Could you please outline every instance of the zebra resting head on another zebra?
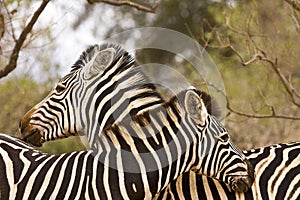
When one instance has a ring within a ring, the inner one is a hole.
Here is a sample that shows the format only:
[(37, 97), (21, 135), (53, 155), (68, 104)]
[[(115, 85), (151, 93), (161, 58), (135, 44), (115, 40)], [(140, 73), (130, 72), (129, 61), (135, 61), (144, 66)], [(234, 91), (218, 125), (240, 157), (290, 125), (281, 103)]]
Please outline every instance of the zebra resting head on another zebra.
[[(134, 60), (127, 52), (114, 45), (96, 46), (85, 51), (71, 72), (60, 81), (48, 96), (25, 115), (20, 126), (20, 130), (23, 135), (23, 139), (36, 145), (41, 145), (44, 139), (45, 141), (76, 134), (81, 132), (86, 134), (91, 145), (97, 152), (106, 151), (111, 143), (101, 133), (111, 129), (110, 124), (135, 119), (135, 131), (129, 131), (127, 135), (134, 134), (145, 134), (145, 128), (156, 136), (152, 139), (157, 142), (157, 138), (161, 138), (157, 145), (139, 137), (132, 137), (142, 145), (148, 145), (146, 150), (158, 160), (169, 165), (174, 158), (177, 163), (181, 163), (185, 168), (175, 170), (177, 175), (190, 168), (198, 173), (217, 178), (227, 183), (236, 191), (246, 191), (253, 182), (253, 173), (243, 155), (229, 139), (227, 131), (214, 117), (209, 115), (203, 103), (204, 93), (191, 90), (186, 91), (171, 99), (176, 108), (181, 108), (182, 113), (178, 113), (178, 110), (166, 109), (164, 105), (172, 105), (172, 103), (161, 105), (162, 99), (148, 79), (138, 70), (134, 66)], [(152, 151), (157, 148), (165, 150), (165, 147), (169, 148), (168, 159), (162, 160)], [(153, 123), (144, 127), (146, 121), (139, 121), (147, 113), (153, 113), (153, 120), (158, 121), (153, 128)], [(159, 107), (173, 112), (163, 112), (159, 115), (155, 114)], [(116, 141), (123, 138), (117, 134), (111, 134), (111, 137), (116, 136)], [(192, 94), (191, 98), (186, 98), (186, 94)], [(186, 151), (187, 146), (191, 148), (190, 152)], [(137, 148), (133, 142), (131, 148)], [(188, 157), (184, 157), (185, 153), (190, 153)], [(189, 105), (195, 105), (191, 110)], [(138, 113), (145, 113), (142, 115), (135, 115)], [(174, 148), (167, 147), (172, 144)], [(145, 110), (152, 110), (146, 113)], [(176, 101), (177, 97), (181, 100)], [(170, 143), (165, 141), (174, 141)], [(165, 137), (168, 132), (169, 136)]]
[(167, 200), (171, 199), (178, 200), (188, 199), (207, 200), (215, 199), (228, 200), (260, 200), (264, 199), (275, 200), (300, 200), (300, 142), (291, 142), (293, 143), (276, 144), (256, 149), (247, 150), (243, 151), (246, 157), (252, 165), (255, 170), (255, 179), (253, 184), (247, 192), (242, 193), (233, 191), (224, 183), (206, 176), (201, 176), (192, 172), (185, 173), (177, 179), (171, 182), (166, 188), (156, 195), (155, 200)]
[[(88, 140), (91, 146), (94, 144), (94, 140), (104, 128), (116, 122), (121, 120), (128, 115), (133, 115), (145, 109), (149, 109), (161, 104), (164, 100), (156, 90), (155, 86), (137, 66), (133, 57), (119, 46), (115, 44), (104, 44), (102, 45), (93, 45), (83, 52), (80, 57), (72, 67), (71, 72), (62, 78), (54, 87), (48, 96), (26, 113), (19, 125), (19, 129), (22, 134), (22, 139), (36, 146), (41, 146), (44, 141), (53, 140), (79, 134), (88, 136)], [(97, 122), (99, 126), (94, 126)], [(39, 132), (43, 129), (43, 133)]]
[[(254, 179), (253, 174), (253, 169), (244, 155), (231, 141), (227, 131), (217, 119), (209, 114), (203, 101), (203, 98), (207, 99), (208, 95), (204, 92), (191, 88), (174, 96), (167, 102), (158, 107), (144, 112), (131, 118), (126, 118), (119, 123), (112, 125), (109, 131), (104, 130), (104, 137), (100, 137), (97, 147), (101, 147), (100, 151), (107, 149), (111, 149), (111, 145), (105, 145), (111, 142), (115, 145), (120, 145), (123, 150), (136, 149), (139, 158), (145, 162), (145, 168), (150, 171), (157, 168), (161, 170), (170, 164), (176, 166), (176, 172), (170, 177), (176, 178), (178, 174), (191, 170), (199, 174), (208, 176), (224, 182), (228, 184), (232, 190), (240, 192), (247, 191), (252, 184)], [(136, 162), (132, 159), (125, 153), (121, 159), (128, 163)], [(154, 162), (157, 158), (159, 161), (160, 166), (154, 166), (150, 163)], [(172, 159), (163, 159), (165, 153)], [(134, 165), (129, 165), (130, 170), (135, 169)], [(112, 138), (106, 142), (106, 137)], [(165, 151), (161, 152), (162, 148)], [(150, 180), (155, 181), (155, 179)]]
[[(143, 191), (144, 194), (151, 192), (152, 196), (168, 185), (173, 180), (181, 174), (190, 170), (200, 174), (209, 176), (221, 180), (230, 185), (233, 190), (242, 192), (248, 190), (253, 181), (253, 171), (242, 153), (230, 141), (227, 130), (212, 116), (208, 113), (201, 97), (205, 93), (192, 89), (188, 89), (175, 96), (169, 101), (153, 109), (150, 109), (132, 117), (128, 117), (120, 121), (105, 129), (96, 142), (97, 149), (93, 149), (95, 155), (100, 154), (99, 158), (99, 162), (117, 171), (119, 178), (124, 179), (125, 185), (134, 185), (135, 191)], [(130, 178), (134, 174), (141, 174), (140, 180), (143, 184), (136, 184), (136, 178)]]

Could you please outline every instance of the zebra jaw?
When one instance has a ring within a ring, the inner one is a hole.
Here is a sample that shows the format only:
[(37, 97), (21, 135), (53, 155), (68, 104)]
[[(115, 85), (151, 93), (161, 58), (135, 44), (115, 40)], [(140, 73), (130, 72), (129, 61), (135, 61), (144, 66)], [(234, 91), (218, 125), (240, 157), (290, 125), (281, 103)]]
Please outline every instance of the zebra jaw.
[(44, 139), (40, 133), (41, 132), (37, 129), (33, 129), (32, 131), (24, 134), (23, 132), (21, 138), (24, 142), (25, 141), (33, 145), (39, 147), (43, 145), (41, 144), (43, 144), (45, 140)]

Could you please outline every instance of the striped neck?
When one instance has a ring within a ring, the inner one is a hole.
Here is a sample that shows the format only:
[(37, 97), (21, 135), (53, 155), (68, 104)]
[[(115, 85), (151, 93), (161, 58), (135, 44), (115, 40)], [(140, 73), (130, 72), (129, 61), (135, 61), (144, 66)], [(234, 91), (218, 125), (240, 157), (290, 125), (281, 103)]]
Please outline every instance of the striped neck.
[(101, 134), (103, 130), (113, 124), (121, 121), (125, 118), (135, 115), (149, 109), (152, 109), (162, 104), (163, 100), (159, 93), (157, 92), (154, 84), (150, 83), (149, 79), (139, 70), (128, 67), (128, 71), (124, 71), (117, 75), (113, 74), (105, 78), (105, 86), (100, 78), (96, 86), (93, 90), (87, 103), (78, 106), (87, 106), (85, 107), (80, 107), (77, 111), (86, 110), (85, 114), (78, 113), (78, 116), (85, 117), (87, 118), (81, 120), (84, 124), (85, 129), (81, 132), (87, 133), (88, 140), (91, 146), (93, 146), (95, 141)]

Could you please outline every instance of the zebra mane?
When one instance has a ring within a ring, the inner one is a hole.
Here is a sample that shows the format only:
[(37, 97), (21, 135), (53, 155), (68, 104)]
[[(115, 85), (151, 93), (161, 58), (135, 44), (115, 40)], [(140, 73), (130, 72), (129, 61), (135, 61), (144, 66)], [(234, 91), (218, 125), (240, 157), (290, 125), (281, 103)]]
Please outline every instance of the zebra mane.
[(125, 60), (123, 61), (124, 65), (130, 64), (131, 63), (135, 63), (135, 61), (134, 59), (127, 51), (123, 50), (121, 46), (117, 44), (111, 43), (105, 43), (100, 45), (98, 44), (92, 45), (88, 47), (85, 51), (83, 51), (79, 58), (71, 68), (71, 72), (84, 67), (89, 63), (98, 52), (108, 48), (113, 48), (116, 52), (116, 54), (113, 63), (115, 63), (115, 61), (119, 60), (120, 57), (125, 57)]
[[(138, 123), (139, 125), (144, 126), (145, 126), (152, 122), (149, 116), (149, 112), (155, 112), (163, 107), (173, 107), (173, 109), (178, 109), (178, 103), (182, 105), (183, 105), (186, 90), (184, 90), (170, 98), (170, 100), (162, 102), (161, 106), (160, 107), (156, 107), (152, 109), (149, 109), (145, 111), (135, 115), (131, 115), (130, 119), (129, 117), (124, 118), (123, 123), (125, 124), (130, 122), (127, 121), (132, 119), (132, 120)], [(206, 108), (208, 113), (218, 118), (220, 116), (220, 112), (219, 108), (215, 99), (205, 92), (200, 90), (195, 90), (197, 94), (201, 97)], [(180, 110), (178, 110), (179, 112), (180, 114)]]
[(221, 114), (220, 108), (215, 98), (211, 96), (205, 92), (204, 91), (196, 90), (196, 92), (197, 92), (199, 96), (201, 96), (202, 99), (207, 110), (209, 114), (215, 116), (217, 118), (218, 118), (222, 115)]

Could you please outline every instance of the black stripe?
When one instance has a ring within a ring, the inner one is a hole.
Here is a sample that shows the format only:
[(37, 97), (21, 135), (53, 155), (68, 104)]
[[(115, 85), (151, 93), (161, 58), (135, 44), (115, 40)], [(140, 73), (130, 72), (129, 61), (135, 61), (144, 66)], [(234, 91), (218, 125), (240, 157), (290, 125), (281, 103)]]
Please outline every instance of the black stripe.
[[(4, 160), (1, 154), (0, 155), (0, 170), (1, 168), (0, 176), (0, 199), (5, 199), (3, 200), (9, 199), (10, 185), (9, 187), (7, 176), (7, 167), (4, 162)], [(4, 144), (1, 144), (0, 142), (0, 148), (5, 149)], [(15, 157), (15, 160), (19, 158), (17, 157)]]

